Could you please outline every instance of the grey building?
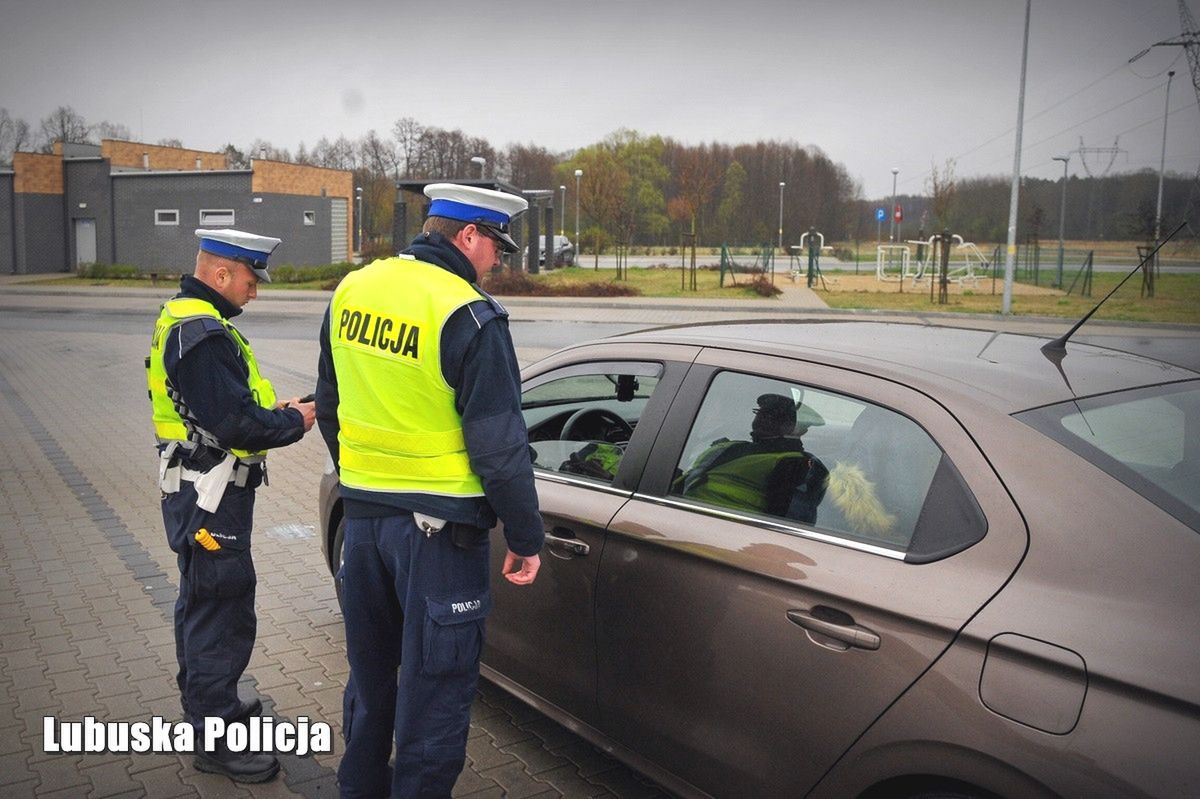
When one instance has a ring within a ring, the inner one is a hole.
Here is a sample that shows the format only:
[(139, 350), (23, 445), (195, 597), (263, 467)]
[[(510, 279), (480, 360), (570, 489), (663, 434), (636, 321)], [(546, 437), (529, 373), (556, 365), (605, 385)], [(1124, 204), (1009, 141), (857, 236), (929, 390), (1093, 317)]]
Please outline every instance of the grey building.
[(15, 153), (11, 169), (0, 169), (0, 273), (68, 272), (89, 263), (128, 264), (148, 273), (179, 273), (191, 270), (197, 244), (194, 229), (233, 227), (283, 239), (271, 262), (275, 265), (317, 265), (351, 260), (353, 177), (349, 171), (255, 159), (249, 169), (227, 169), (224, 154), (105, 139), (101, 144), (56, 144), (54, 154)]

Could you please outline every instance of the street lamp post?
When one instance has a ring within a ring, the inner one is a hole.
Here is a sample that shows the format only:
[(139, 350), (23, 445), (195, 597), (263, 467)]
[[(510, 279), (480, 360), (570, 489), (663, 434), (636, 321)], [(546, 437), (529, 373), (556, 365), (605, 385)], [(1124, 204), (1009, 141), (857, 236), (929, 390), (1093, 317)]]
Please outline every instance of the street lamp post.
[(486, 162), (485, 158), (481, 156), (475, 156), (470, 159), (471, 163), (478, 164), (480, 170), (479, 177), (481, 181), (484, 177), (484, 174)]
[[(1162, 145), (1158, 186), (1154, 236), (1155, 246), (1159, 244), (1161, 236), (1163, 185), (1165, 165), (1165, 157), (1167, 130), (1167, 121), (1169, 113), (1169, 99), (1170, 87), (1175, 71), (1169, 71), (1168, 76), (1164, 114)], [(1155, 256), (1157, 266), (1157, 252)]]
[(895, 217), (896, 201), (897, 179), (899, 168), (892, 167), (891, 172), (893, 175), (893, 187), (890, 214), (891, 219), (889, 231), (889, 243), (895, 243), (896, 235), (896, 224)]
[(779, 209), (778, 236), (778, 246), (782, 253), (783, 249), (783, 205), (785, 182), (781, 181), (779, 185), (780, 192)]
[(355, 188), (356, 196), (356, 203), (358, 250), (360, 254), (364, 251), (362, 238), (363, 228), (362, 203), (363, 205), (363, 191), (361, 186)]
[(565, 197), (566, 185), (560, 185), (560, 193), (561, 197), (560, 208), (560, 236), (565, 235)]
[(1053, 156), (1052, 160), (1063, 162), (1063, 171), (1060, 206), (1060, 222), (1058, 255), (1055, 287), (1062, 289), (1063, 283), (1064, 241), (1067, 174), (1069, 155), (1063, 156)]
[(576, 251), (582, 255), (582, 246), (580, 238), (580, 181), (583, 174), (583, 169), (575, 169), (574, 174), (576, 181), (575, 225), (575, 241)]

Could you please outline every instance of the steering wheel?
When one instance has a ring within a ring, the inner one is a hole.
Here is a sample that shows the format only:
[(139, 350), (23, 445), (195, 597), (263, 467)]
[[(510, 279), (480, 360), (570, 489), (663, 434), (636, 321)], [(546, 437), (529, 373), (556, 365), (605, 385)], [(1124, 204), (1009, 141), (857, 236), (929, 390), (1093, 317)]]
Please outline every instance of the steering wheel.
[(589, 437), (580, 435), (580, 431), (585, 429), (588, 422), (602, 421), (617, 429), (622, 435), (622, 440), (627, 440), (632, 436), (633, 428), (627, 421), (613, 411), (603, 408), (584, 408), (573, 413), (564, 424), (560, 436), (562, 440), (584, 440)]

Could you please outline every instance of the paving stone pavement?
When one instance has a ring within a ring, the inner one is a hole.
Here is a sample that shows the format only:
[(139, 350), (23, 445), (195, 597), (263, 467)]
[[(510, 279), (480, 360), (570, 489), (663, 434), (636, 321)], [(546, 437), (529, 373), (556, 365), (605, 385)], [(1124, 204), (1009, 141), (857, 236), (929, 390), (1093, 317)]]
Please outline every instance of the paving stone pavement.
[[(147, 721), (153, 715), (171, 722), (179, 719), (171, 616), (178, 576), (162, 530), (142, 362), (156, 308), (150, 299), (140, 329), (114, 333), (0, 329), (0, 560), (0, 795), (7, 797), (333, 796), (341, 746), (341, 696), (347, 675), (342, 618), (315, 536), (317, 484), (326, 454), (317, 434), (270, 456), (270, 484), (258, 494), (254, 548), (258, 579), (259, 638), (241, 688), (244, 697), (257, 696), (276, 718), (329, 721), (333, 728), (333, 752), (306, 757), (284, 756), (281, 778), (261, 786), (237, 786), (225, 778), (196, 772), (187, 754), (68, 754), (43, 751), (43, 720)], [(618, 762), (485, 682), (473, 706), (467, 765), (454, 791), (457, 797), (656, 797), (664, 794)], [(264, 370), (285, 397), (308, 392), (315, 369), (316, 345), (310, 340), (264, 339), (254, 343)], [(46, 307), (71, 305), (73, 298), (59, 296)]]

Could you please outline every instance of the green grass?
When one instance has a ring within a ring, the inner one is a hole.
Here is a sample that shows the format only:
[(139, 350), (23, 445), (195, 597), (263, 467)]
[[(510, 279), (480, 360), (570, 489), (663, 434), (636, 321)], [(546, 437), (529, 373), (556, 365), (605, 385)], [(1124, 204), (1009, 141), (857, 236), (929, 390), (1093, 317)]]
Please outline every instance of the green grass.
[[(1131, 277), (1121, 290), (1103, 305), (1093, 318), (1123, 321), (1200, 324), (1200, 274), (1162, 274), (1156, 280), (1154, 298), (1141, 297), (1141, 277)], [(905, 293), (870, 293), (858, 291), (816, 291), (831, 308), (856, 309), (880, 309), (914, 311), (942, 311), (972, 313), (1000, 313), (1002, 303), (1002, 281), (997, 281), (995, 295), (990, 280), (981, 280), (972, 294), (951, 295), (947, 305), (930, 302), (928, 283), (911, 292), (907, 284)], [(1013, 294), (1012, 313), (1019, 315), (1080, 318), (1121, 281), (1125, 274), (1096, 272), (1094, 276), (1092, 297), (1080, 297), (1078, 286), (1069, 297), (1060, 293), (1041, 295)]]

